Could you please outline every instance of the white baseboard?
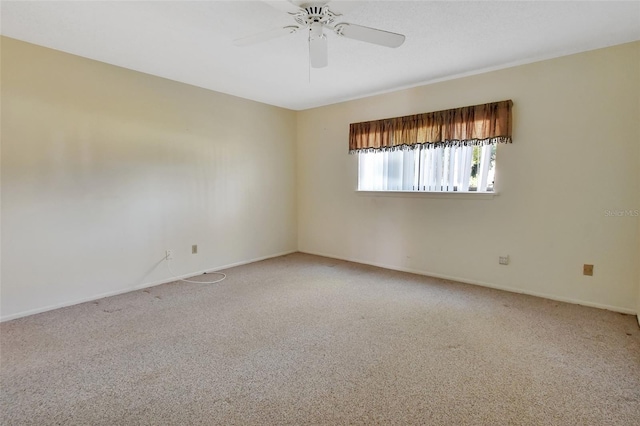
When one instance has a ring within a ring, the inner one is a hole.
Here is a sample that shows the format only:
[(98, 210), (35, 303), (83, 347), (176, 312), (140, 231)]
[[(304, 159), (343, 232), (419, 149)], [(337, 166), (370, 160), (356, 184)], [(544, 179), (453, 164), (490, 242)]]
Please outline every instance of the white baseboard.
[(180, 279), (191, 277), (202, 274), (230, 268), (260, 261), (268, 259), (282, 256), (297, 252), (297, 250), (294, 250), (238, 262), (213, 268), (192, 272), (175, 277), (171, 277), (113, 291), (102, 293), (88, 297), (60, 303), (0, 317), (0, 322), (8, 321), (19, 318), (44, 312), (74, 305), (126, 293), (143, 289), (176, 281)]
[[(470, 284), (506, 291), (534, 296), (564, 302), (629, 314), (636, 315), (640, 327), (640, 313), (631, 309), (596, 303), (570, 298), (561, 297), (544, 293), (535, 292), (507, 286), (503, 286), (465, 278), (432, 273), (426, 271), (409, 268), (405, 268), (353, 258), (342, 257), (319, 252), (305, 251), (299, 251), (303, 253), (379, 267), (386, 269), (394, 270)], [(3, 322), (52, 310), (122, 294), (176, 281), (175, 277), (168, 278), (114, 291), (97, 294), (89, 297), (47, 306), (0, 317), (0, 322)], [(205, 273), (217, 271), (295, 253), (299, 250), (293, 250), (230, 264), (200, 271), (196, 271), (178, 276), (178, 279), (186, 278)]]
[(538, 297), (563, 302), (602, 309), (617, 312), (634, 315), (638, 315), (638, 321), (640, 325), (640, 313), (628, 308), (614, 306), (558, 296), (550, 294), (532, 291), (506, 286), (494, 284), (466, 278), (438, 274), (416, 269), (400, 267), (353, 258), (347, 258), (323, 253), (299, 250), (300, 252), (308, 254), (341, 260), (373, 266), (377, 267), (420, 275), (443, 279), (495, 289)]

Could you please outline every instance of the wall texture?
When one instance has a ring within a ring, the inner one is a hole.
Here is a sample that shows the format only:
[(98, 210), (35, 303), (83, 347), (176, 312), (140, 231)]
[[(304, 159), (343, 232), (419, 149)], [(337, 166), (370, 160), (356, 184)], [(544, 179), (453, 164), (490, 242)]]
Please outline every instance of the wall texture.
[[(174, 250), (173, 272), (183, 275), (297, 250), (296, 223), (295, 160), (296, 112), (220, 94), (9, 39), (1, 38), (2, 133), (1, 148), (2, 229), (1, 316), (5, 319), (170, 280), (163, 258), (165, 249)], [(198, 244), (199, 254), (191, 255), (191, 244)]]
[[(640, 229), (638, 217), (606, 215), (610, 212), (640, 209), (640, 43), (633, 43), (296, 113), (135, 72), (1, 37), (1, 270), (0, 313), (2, 320), (171, 280), (163, 260), (165, 248), (174, 250), (173, 269), (179, 276), (299, 250), (628, 312), (640, 312)], [(357, 157), (347, 155), (348, 124), (352, 122), (437, 110), (505, 99), (514, 100), (514, 145), (499, 145), (496, 187), (500, 194), (492, 198), (416, 195), (390, 195), (356, 192)], [(582, 263), (595, 263), (594, 277), (583, 277)], [(510, 266), (498, 266), (498, 255), (510, 254)], [(199, 254), (191, 255), (191, 244), (198, 244)]]
[[(299, 247), (301, 251), (444, 277), (632, 313), (638, 309), (640, 245), (637, 216), (607, 216), (607, 212), (640, 209), (640, 129), (638, 124), (640, 83), (640, 42), (632, 43), (300, 112), (298, 116), (298, 177)], [(357, 156), (347, 155), (349, 123), (419, 113), (506, 99), (514, 100), (514, 144), (498, 146), (496, 188), (500, 195), (490, 198), (387, 195), (357, 192)], [(582, 276), (582, 264), (595, 264), (594, 277)], [(511, 255), (510, 266), (498, 265), (498, 255)]]

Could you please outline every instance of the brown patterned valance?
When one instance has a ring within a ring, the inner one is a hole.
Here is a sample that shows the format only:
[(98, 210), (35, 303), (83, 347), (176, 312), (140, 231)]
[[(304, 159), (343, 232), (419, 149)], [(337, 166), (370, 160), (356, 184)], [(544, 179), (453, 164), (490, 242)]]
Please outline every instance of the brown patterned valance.
[(425, 144), (429, 147), (460, 145), (476, 145), (499, 142), (506, 143), (512, 143), (512, 124), (511, 111), (513, 103), (510, 99), (504, 101), (400, 117), (350, 124), (349, 153), (354, 153), (372, 151), (384, 151), (408, 148), (412, 148), (419, 144)]

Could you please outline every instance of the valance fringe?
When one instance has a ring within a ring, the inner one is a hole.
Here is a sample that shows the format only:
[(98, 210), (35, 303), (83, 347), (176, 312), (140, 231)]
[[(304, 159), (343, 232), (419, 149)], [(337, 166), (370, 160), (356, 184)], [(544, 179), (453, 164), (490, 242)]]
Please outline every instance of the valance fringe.
[(383, 152), (406, 151), (424, 148), (428, 149), (467, 146), (478, 146), (495, 144), (500, 143), (512, 143), (512, 137), (496, 137), (494, 138), (463, 140), (451, 140), (433, 143), (427, 143), (405, 144), (388, 147), (374, 148), (366, 148), (349, 150), (349, 154), (354, 154), (376, 152)]

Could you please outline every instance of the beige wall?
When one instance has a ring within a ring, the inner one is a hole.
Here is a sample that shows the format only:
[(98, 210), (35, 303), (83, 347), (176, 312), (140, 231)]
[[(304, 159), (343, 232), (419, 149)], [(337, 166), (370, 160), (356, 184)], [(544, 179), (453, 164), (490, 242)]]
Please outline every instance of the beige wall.
[[(299, 250), (630, 312), (640, 312), (640, 229), (638, 217), (605, 217), (605, 210), (640, 209), (640, 42), (296, 113), (138, 73), (1, 37), (1, 255), (1, 318), (9, 318), (170, 280), (162, 259), (165, 249), (175, 250), (174, 272), (181, 275)], [(393, 196), (356, 193), (357, 157), (347, 155), (348, 123), (511, 98), (514, 102), (514, 144), (498, 148), (497, 196), (489, 200), (465, 197)], [(582, 263), (595, 263), (595, 277), (581, 276)], [(497, 265), (498, 255), (510, 254), (510, 266)], [(191, 244), (199, 244), (199, 255), (190, 255)]]
[[(1, 316), (6, 319), (171, 279), (162, 261), (166, 248), (175, 252), (174, 271), (180, 275), (289, 252), (297, 249), (295, 183), (295, 112), (220, 94), (2, 37), (2, 122), (2, 183), (2, 259)], [(191, 244), (199, 244), (199, 254), (191, 255)]]
[[(298, 177), (299, 247), (302, 251), (481, 284), (632, 313), (638, 309), (639, 261), (638, 217), (605, 217), (605, 211), (640, 209), (640, 131), (638, 127), (640, 83), (640, 43), (633, 43), (315, 109), (298, 113)], [(488, 200), (465, 197), (393, 196), (354, 192), (357, 184), (357, 157), (347, 155), (349, 123), (502, 100), (514, 100), (514, 144), (498, 146), (496, 187), (500, 195)], [(583, 263), (595, 264), (594, 277), (582, 276)], [(498, 266), (498, 255), (511, 255), (510, 266)]]

